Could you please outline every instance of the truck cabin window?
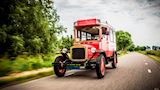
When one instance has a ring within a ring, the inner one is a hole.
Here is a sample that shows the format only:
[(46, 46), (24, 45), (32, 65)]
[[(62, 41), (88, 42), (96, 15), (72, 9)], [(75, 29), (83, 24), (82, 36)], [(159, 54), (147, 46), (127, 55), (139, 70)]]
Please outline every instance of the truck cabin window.
[(109, 34), (106, 27), (102, 27), (102, 40), (107, 40), (107, 35), (109, 35)]
[(91, 27), (81, 27), (77, 29), (77, 39), (78, 37), (80, 41), (87, 40), (98, 40), (99, 38), (99, 29), (97, 27), (93, 26)]

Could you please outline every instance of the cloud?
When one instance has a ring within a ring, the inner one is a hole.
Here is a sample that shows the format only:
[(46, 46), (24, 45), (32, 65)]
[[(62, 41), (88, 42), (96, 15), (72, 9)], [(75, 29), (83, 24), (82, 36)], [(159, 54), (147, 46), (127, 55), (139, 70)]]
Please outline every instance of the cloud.
[(68, 28), (68, 33), (66, 34), (73, 34), (73, 22), (77, 20), (78, 19), (95, 18), (99, 18), (100, 19), (104, 22), (107, 20), (111, 25), (117, 29), (123, 29), (131, 33), (135, 44), (144, 45), (156, 45), (156, 44), (160, 45), (160, 41), (157, 39), (160, 39), (160, 34), (159, 36), (160, 30), (160, 0), (93, 0), (55, 0), (55, 5), (60, 16), (61, 23), (66, 27)]

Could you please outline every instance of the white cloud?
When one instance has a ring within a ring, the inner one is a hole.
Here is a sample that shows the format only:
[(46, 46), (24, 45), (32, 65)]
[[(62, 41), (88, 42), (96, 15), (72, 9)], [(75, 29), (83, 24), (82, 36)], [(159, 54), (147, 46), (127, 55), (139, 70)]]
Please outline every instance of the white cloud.
[(68, 33), (66, 34), (73, 34), (73, 22), (77, 20), (77, 19), (96, 18), (98, 18), (102, 20), (103, 21), (107, 20), (111, 25), (117, 29), (123, 29), (131, 33), (135, 44), (144, 45), (160, 45), (160, 19), (160, 1), (158, 0), (55, 0), (55, 5), (58, 11), (58, 13), (60, 16), (60, 21), (62, 24), (63, 25), (68, 28)]

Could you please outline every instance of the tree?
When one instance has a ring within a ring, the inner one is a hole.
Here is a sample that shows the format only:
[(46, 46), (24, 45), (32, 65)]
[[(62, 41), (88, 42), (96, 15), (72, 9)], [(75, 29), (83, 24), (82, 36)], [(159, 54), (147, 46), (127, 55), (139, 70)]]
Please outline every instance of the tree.
[(67, 36), (68, 37), (62, 37), (59, 43), (60, 43), (59, 47), (60, 49), (64, 48), (68, 48), (66, 49), (70, 50), (70, 47), (73, 46), (73, 39), (71, 35), (71, 37)]
[(31, 54), (42, 53), (46, 53), (53, 52), (54, 49), (52, 49), (54, 46), (57, 39), (56, 34), (58, 34), (66, 30), (62, 27), (62, 26), (58, 24), (59, 18), (53, 4), (54, 4), (53, 0), (4, 0), (0, 1), (0, 54), (9, 53), (7, 54), (13, 55), (11, 54), (15, 55), (19, 54), (23, 52), (28, 52)]
[(146, 46), (146, 49), (149, 50), (151, 49), (150, 46)]
[(118, 50), (125, 50), (126, 52), (127, 47), (131, 45), (132, 43), (131, 34), (127, 33), (129, 32), (125, 32), (121, 30), (119, 31), (117, 31), (116, 34), (116, 42)]
[(136, 45), (132, 44), (126, 48), (128, 49), (126, 50), (131, 51), (135, 51), (135, 46)]
[(145, 46), (139, 46), (139, 45), (135, 47), (135, 51), (144, 51), (148, 48)]

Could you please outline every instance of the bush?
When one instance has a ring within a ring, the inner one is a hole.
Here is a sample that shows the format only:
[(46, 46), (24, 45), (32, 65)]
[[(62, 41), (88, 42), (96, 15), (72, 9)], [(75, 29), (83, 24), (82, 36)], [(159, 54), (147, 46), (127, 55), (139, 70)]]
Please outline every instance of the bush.
[(146, 51), (146, 54), (158, 56), (160, 56), (160, 50), (150, 50)]
[(53, 54), (48, 54), (43, 56), (44, 64), (43, 62), (43, 67), (48, 67), (52, 66), (52, 63), (54, 60), (55, 55)]
[(14, 58), (14, 60), (12, 60), (5, 58), (1, 58), (0, 61), (0, 76), (4, 76), (9, 74), (12, 73), (16, 73), (26, 71), (37, 69), (44, 67), (51, 67), (55, 57), (55, 54), (51, 53), (53, 54), (41, 54), (26, 56), (28, 55), (20, 55)]
[(119, 56), (127, 54), (127, 52), (125, 51), (118, 51), (117, 54)]
[(9, 51), (8, 51), (11, 56), (14, 56), (20, 53), (24, 50), (24, 41), (22, 36), (17, 36), (19, 35), (15, 36), (11, 36), (10, 39), (11, 46), (9, 47), (13, 49), (9, 49)]
[(0, 76), (4, 76), (8, 74), (8, 73), (12, 71), (12, 70), (11, 66), (12, 62), (8, 60), (3, 60), (5, 61), (1, 61), (0, 64)]
[(29, 66), (29, 62), (26, 58), (26, 57), (17, 56), (15, 59), (15, 61), (14, 59), (11, 67), (12, 67), (12, 73), (16, 72), (20, 72), (28, 70), (31, 70), (31, 67)]

